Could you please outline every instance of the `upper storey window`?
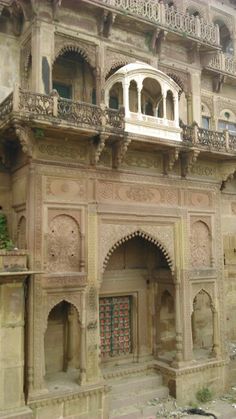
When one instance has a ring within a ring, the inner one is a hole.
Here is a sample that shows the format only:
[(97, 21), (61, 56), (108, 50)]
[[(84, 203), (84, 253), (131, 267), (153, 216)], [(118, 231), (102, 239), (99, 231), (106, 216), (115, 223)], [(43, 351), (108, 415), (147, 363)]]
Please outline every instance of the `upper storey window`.
[(220, 131), (227, 130), (228, 130), (230, 134), (235, 135), (236, 135), (236, 120), (235, 116), (231, 111), (227, 110), (223, 110), (220, 115), (220, 117), (218, 121), (218, 128)]
[(160, 71), (144, 63), (138, 62), (126, 65), (118, 70), (106, 80), (105, 91), (105, 101), (107, 106), (116, 109), (124, 105), (125, 111), (126, 130), (137, 134), (154, 136), (180, 141), (179, 114), (179, 100), (178, 95), (180, 88), (172, 79)]
[(223, 52), (224, 52), (227, 54), (233, 55), (234, 51), (233, 44), (233, 40), (232, 40), (230, 32), (228, 28), (223, 21), (218, 19), (219, 20), (214, 21), (215, 24), (218, 24), (219, 28), (220, 38), (220, 44), (222, 47)]
[(83, 57), (76, 51), (64, 51), (56, 60), (53, 67), (52, 76), (53, 88), (57, 90), (60, 97), (76, 100), (89, 103), (92, 103), (95, 99), (94, 100), (95, 83), (93, 71), (91, 67)]
[(202, 128), (206, 129), (210, 129), (211, 127), (211, 116), (210, 112), (208, 108), (205, 104), (202, 104), (201, 108), (202, 114)]

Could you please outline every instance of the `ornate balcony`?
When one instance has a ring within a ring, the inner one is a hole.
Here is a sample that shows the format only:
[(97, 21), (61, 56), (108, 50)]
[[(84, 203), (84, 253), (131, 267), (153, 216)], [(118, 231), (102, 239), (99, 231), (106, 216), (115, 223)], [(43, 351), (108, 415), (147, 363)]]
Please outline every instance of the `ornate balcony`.
[(208, 65), (207, 67), (218, 72), (226, 73), (234, 77), (236, 77), (236, 61), (234, 57), (232, 56), (227, 55), (222, 52), (218, 52), (212, 59)]
[(178, 33), (196, 40), (200, 43), (205, 43), (212, 46), (220, 46), (219, 30), (218, 25), (208, 22), (201, 18), (183, 12), (174, 7), (170, 7), (156, 0), (88, 0), (89, 3), (95, 4), (112, 10), (116, 13), (119, 12), (157, 25), (166, 30)]
[(11, 117), (14, 116), (23, 120), (38, 123), (41, 125), (50, 125), (55, 126), (59, 125), (98, 132), (104, 131), (108, 132), (123, 132), (124, 126), (124, 113), (122, 107), (118, 110), (110, 109), (105, 107), (101, 107), (87, 103), (79, 102), (61, 98), (57, 94), (47, 95), (25, 91), (16, 86), (14, 90), (0, 105), (0, 128), (6, 125)]
[(114, 106), (119, 107), (120, 105), (124, 106), (125, 116), (125, 132), (143, 136), (155, 137), (162, 140), (181, 141), (179, 122), (179, 101), (178, 99), (179, 87), (172, 79), (162, 72), (151, 66), (141, 62), (136, 62), (127, 65), (121, 68), (112, 75), (107, 81), (105, 85), (105, 104), (110, 107)]
[[(125, 153), (129, 144), (137, 141), (140, 147), (148, 143), (152, 144), (154, 148), (164, 151), (175, 150), (179, 153), (193, 152), (210, 155), (215, 159), (236, 158), (236, 136), (229, 134), (228, 130), (221, 132), (200, 128), (197, 124), (187, 125), (182, 124), (176, 129), (176, 119), (169, 120), (127, 110), (125, 115), (124, 107), (117, 110), (102, 106), (97, 106), (60, 98), (56, 96), (27, 92), (17, 87), (0, 105), (0, 133), (6, 133), (12, 127), (24, 126), (41, 127), (54, 130), (59, 129), (73, 131), (77, 130), (87, 138), (93, 138), (100, 134), (100, 140), (95, 151), (95, 162), (97, 162), (104, 147), (106, 138), (111, 138), (110, 144), (119, 148), (120, 154)], [(143, 131), (141, 135), (133, 128), (141, 126)], [(179, 137), (171, 139), (169, 134), (177, 133)], [(163, 128), (166, 133), (166, 138), (160, 132)], [(154, 131), (147, 134), (147, 126)], [(117, 142), (114, 142), (115, 137)]]

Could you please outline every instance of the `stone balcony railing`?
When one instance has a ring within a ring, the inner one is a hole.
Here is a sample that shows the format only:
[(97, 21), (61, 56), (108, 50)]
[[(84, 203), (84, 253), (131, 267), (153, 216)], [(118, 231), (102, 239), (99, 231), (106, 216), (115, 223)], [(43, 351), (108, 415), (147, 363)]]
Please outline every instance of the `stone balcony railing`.
[(104, 106), (97, 106), (92, 104), (60, 98), (56, 95), (49, 95), (25, 91), (16, 86), (14, 90), (0, 105), (0, 126), (5, 124), (11, 113), (30, 120), (35, 119), (38, 121), (53, 123), (68, 123), (81, 128), (88, 128), (98, 130), (103, 130), (122, 131), (124, 128), (124, 113), (123, 108), (116, 110), (108, 108)]
[(209, 67), (215, 70), (223, 72), (228, 73), (235, 76), (236, 78), (236, 61), (234, 57), (227, 55), (222, 52), (218, 52), (212, 59), (208, 65), (208, 67)]
[(232, 154), (236, 153), (236, 135), (230, 134), (228, 130), (220, 131), (216, 131), (200, 128), (195, 122), (191, 126), (187, 125), (181, 124), (182, 130), (182, 134), (183, 144), (191, 147), (195, 147), (202, 150), (208, 150), (213, 152), (228, 153)]
[[(38, 122), (55, 126), (59, 126), (67, 124), (71, 125), (75, 128), (89, 129), (99, 131), (107, 131), (112, 133), (122, 135), (125, 131), (125, 123), (124, 108), (118, 110), (110, 109), (102, 105), (98, 106), (66, 99), (60, 98), (54, 95), (48, 95), (29, 92), (16, 87), (13, 92), (0, 104), (0, 129), (3, 130), (5, 125), (15, 116), (17, 120), (21, 118), (26, 122)], [(195, 123), (191, 125), (185, 125), (181, 123), (181, 141), (172, 141), (173, 147), (178, 144), (178, 148), (196, 148), (202, 151), (234, 155), (236, 152), (236, 135), (232, 135), (226, 130), (222, 132), (205, 129), (201, 128)], [(165, 140), (156, 136), (157, 142), (165, 144)], [(143, 136), (145, 142), (145, 134)], [(170, 147), (170, 142), (167, 143)]]
[(179, 33), (186, 37), (196, 38), (200, 42), (216, 46), (220, 46), (219, 26), (208, 22), (198, 16), (194, 16), (182, 11), (164, 4), (155, 0), (90, 0), (90, 3), (101, 5), (114, 9), (128, 15), (129, 14), (138, 18), (143, 19), (169, 30)]

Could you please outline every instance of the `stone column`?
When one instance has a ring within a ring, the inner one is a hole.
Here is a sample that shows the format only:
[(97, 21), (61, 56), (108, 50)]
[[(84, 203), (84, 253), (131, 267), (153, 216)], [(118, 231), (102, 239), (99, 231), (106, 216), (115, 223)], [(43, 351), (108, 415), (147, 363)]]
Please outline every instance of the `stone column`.
[(192, 72), (191, 73), (191, 81), (192, 101), (192, 113), (193, 121), (197, 122), (198, 125), (201, 126), (201, 72), (196, 70)]
[(213, 317), (213, 340), (212, 355), (217, 358), (220, 354), (220, 344), (219, 340), (218, 321), (218, 314), (213, 304), (211, 304), (211, 308)]
[(192, 95), (190, 94), (186, 94), (187, 108), (187, 124), (190, 125), (191, 125), (193, 121), (192, 104)]
[(181, 323), (180, 302), (180, 283), (176, 281), (175, 286), (175, 317), (176, 337), (176, 354), (175, 359), (172, 364), (174, 366), (179, 368), (179, 364), (183, 361), (183, 340)]
[(166, 92), (163, 92), (163, 97), (162, 95), (163, 101), (163, 119), (166, 119), (167, 117), (166, 102)]
[(176, 127), (179, 127), (179, 102), (178, 95), (177, 93), (173, 99), (174, 101), (174, 116)]
[(32, 56), (32, 89), (34, 92), (50, 94), (49, 93), (52, 89), (52, 63), (54, 52), (54, 25), (36, 20), (32, 27), (32, 48), (31, 52)]
[(142, 119), (142, 115), (141, 102), (141, 95), (143, 86), (143, 82), (141, 81), (140, 83), (140, 80), (137, 84), (138, 94), (138, 119)]
[(86, 330), (85, 325), (82, 324), (80, 328), (80, 384), (82, 385), (86, 383)]
[(76, 307), (70, 306), (68, 312), (67, 318), (68, 322), (67, 339), (67, 369), (73, 367), (74, 367), (74, 358), (75, 354), (74, 341), (76, 330), (75, 331), (77, 320), (77, 312), (75, 308)]
[(129, 99), (129, 88), (130, 82), (125, 79), (122, 84), (123, 84), (123, 96), (125, 112), (125, 117), (129, 117), (130, 116)]
[(24, 324), (25, 300), (25, 295), (24, 295), (26, 275), (17, 276), (17, 273), (5, 277), (3, 272), (0, 272), (0, 359), (0, 410), (4, 417), (8, 417), (7, 411), (11, 410), (12, 416), (19, 418), (28, 417), (27, 415), (31, 410), (25, 406), (24, 387), (24, 373), (25, 361), (24, 354), (25, 350), (24, 345), (25, 323)]

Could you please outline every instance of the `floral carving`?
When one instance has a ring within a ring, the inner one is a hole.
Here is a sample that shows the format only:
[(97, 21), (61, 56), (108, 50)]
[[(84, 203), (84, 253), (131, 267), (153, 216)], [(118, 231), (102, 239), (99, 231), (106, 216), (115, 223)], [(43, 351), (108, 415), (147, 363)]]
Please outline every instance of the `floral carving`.
[(48, 244), (48, 270), (56, 272), (63, 271), (61, 272), (72, 271), (79, 271), (80, 251), (80, 234), (79, 227), (76, 221), (71, 217), (67, 215), (62, 214), (55, 217), (51, 222), (49, 227)]
[(192, 226), (190, 241), (191, 253), (191, 264), (193, 268), (206, 267), (211, 267), (211, 243), (210, 232), (208, 227), (205, 223), (201, 221), (196, 221)]

